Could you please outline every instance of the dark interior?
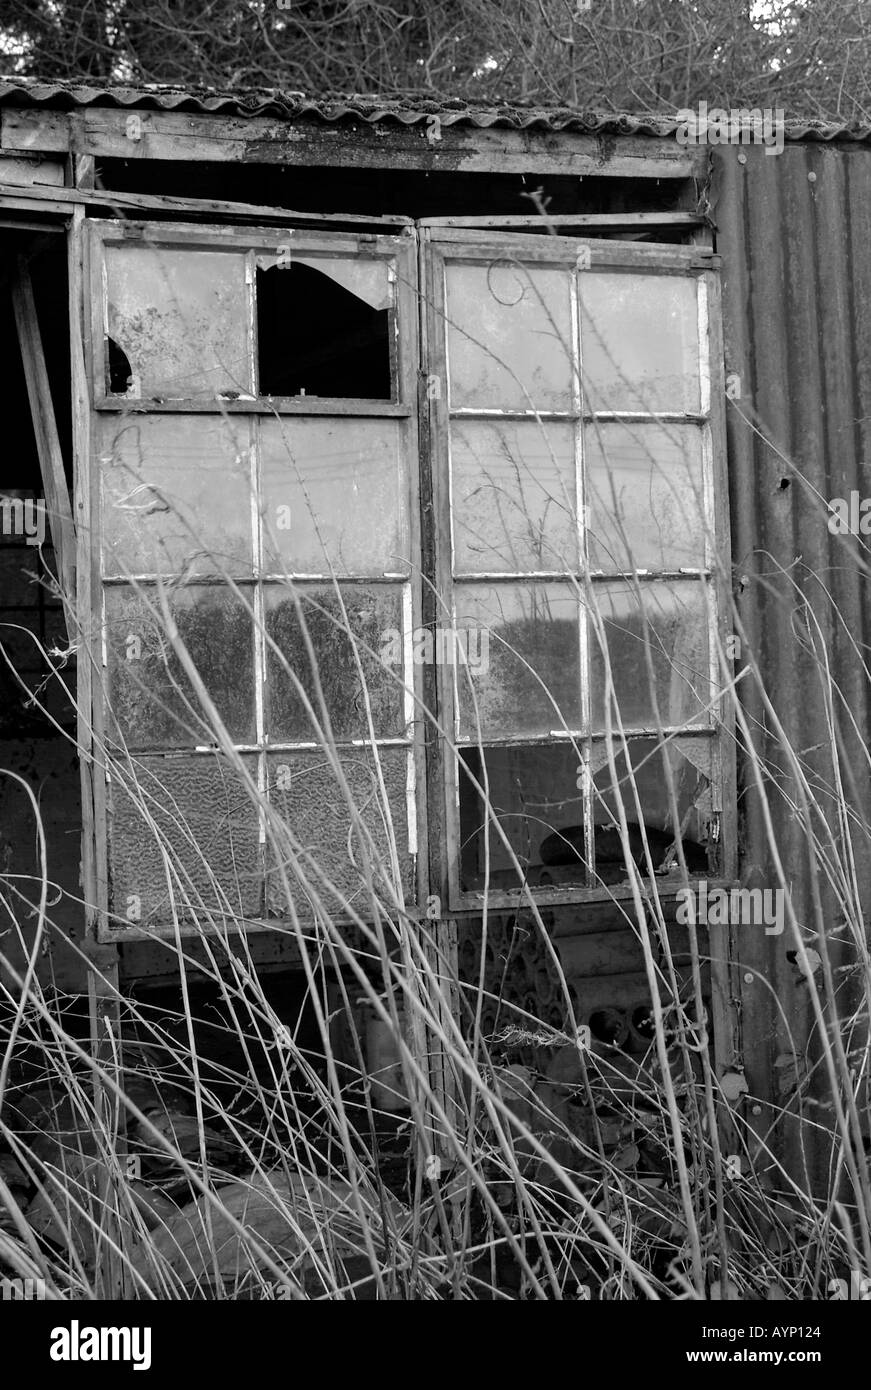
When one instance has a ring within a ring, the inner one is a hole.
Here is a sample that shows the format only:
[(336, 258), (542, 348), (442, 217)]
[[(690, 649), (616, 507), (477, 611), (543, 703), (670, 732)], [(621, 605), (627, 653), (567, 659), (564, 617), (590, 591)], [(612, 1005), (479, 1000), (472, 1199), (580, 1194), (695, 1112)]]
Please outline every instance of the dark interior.
[(390, 310), (376, 310), (322, 272), (310, 266), (292, 263), (257, 269), (256, 289), (258, 378), (260, 395), (375, 399), (388, 400), (393, 397), (390, 349)]

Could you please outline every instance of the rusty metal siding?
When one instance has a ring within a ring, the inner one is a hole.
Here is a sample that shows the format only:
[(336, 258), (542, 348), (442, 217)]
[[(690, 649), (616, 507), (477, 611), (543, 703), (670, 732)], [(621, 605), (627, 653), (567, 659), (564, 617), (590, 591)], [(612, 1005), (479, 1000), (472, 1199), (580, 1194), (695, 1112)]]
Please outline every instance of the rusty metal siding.
[[(847, 858), (848, 842), (837, 814), (837, 777), (867, 825), (871, 808), (871, 780), (862, 744), (871, 741), (867, 647), (871, 633), (871, 590), (864, 539), (831, 535), (826, 504), (835, 497), (871, 497), (871, 150), (807, 144), (789, 145), (776, 157), (759, 148), (722, 147), (713, 151), (712, 207), (723, 268), (726, 371), (741, 375), (741, 397), (728, 411), (728, 445), (736, 604), (776, 719), (756, 682), (745, 682), (743, 697), (757, 748), (770, 763), (785, 792), (768, 796), (772, 825), (799, 922), (827, 934), (838, 924), (837, 894), (813, 868), (806, 828), (776, 731), (777, 718), (798, 753), (826, 815), (815, 823), (833, 866)], [(754, 1121), (765, 1135), (776, 1118), (771, 1102), (819, 1121), (821, 1111), (788, 1094), (783, 1056), (796, 1049), (819, 1073), (808, 1094), (824, 1095), (819, 1034), (805, 981), (786, 953), (796, 945), (788, 929), (781, 937), (737, 927), (744, 1054), (751, 1097), (764, 1102)], [(777, 882), (762, 800), (752, 787), (744, 796), (743, 874), (759, 882)], [(867, 837), (860, 828), (853, 837), (858, 901), (868, 903), (871, 883)], [(796, 1125), (781, 1121), (778, 1131), (794, 1154), (800, 1140)], [(841, 1013), (850, 1011), (847, 984), (838, 994)], [(845, 963), (841, 948), (833, 941), (834, 966)], [(832, 727), (837, 727), (838, 757), (832, 752)], [(827, 718), (828, 696), (833, 693), (832, 719)], [(824, 675), (828, 662), (834, 691)]]

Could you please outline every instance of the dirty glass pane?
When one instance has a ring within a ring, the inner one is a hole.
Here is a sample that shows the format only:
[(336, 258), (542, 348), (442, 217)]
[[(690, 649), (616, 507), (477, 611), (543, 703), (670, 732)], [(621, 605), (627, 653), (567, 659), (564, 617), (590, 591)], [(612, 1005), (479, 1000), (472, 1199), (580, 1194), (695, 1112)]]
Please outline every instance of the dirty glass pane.
[[(156, 586), (143, 586), (139, 591), (123, 585), (105, 590), (107, 670), (109, 706), (120, 733), (130, 748), (170, 748), (206, 744), (213, 739), (197, 699), (166, 633)], [(223, 585), (191, 585), (171, 591), (170, 606), (181, 638), (233, 741), (250, 744), (255, 738), (253, 623), (250, 608)]]
[(273, 573), (381, 575), (386, 572), (402, 572), (409, 559), (409, 477), (403, 454), (403, 427), (400, 421), (369, 419), (284, 419), (263, 419), (261, 429), (263, 543), (264, 565)]
[(567, 584), (547, 583), (530, 584), (502, 583), (497, 585), (459, 584), (454, 587), (457, 633), (468, 660), (457, 665), (461, 736), (473, 738), (484, 738), (546, 734), (554, 730), (579, 729), (581, 717), (579, 662), (579, 607), (577, 593)]
[(700, 431), (695, 425), (602, 423), (587, 425), (585, 441), (590, 564), (593, 569), (609, 572), (637, 569), (670, 570), (705, 567), (704, 485)]
[(259, 266), (256, 273), (258, 381), (260, 395), (335, 398), (392, 399), (393, 373), (391, 362), (392, 321), (389, 306), (391, 297), (384, 263), (361, 263), (358, 274), (354, 262), (333, 260), (319, 266), (313, 257), (293, 257), (278, 260), (269, 267)]
[[(225, 758), (204, 754), (165, 758), (152, 755), (138, 756), (126, 786), (114, 777), (110, 784), (109, 837), (110, 911), (122, 920), (110, 922), (113, 927), (150, 927), (173, 924), (173, 904), (182, 921), (208, 925), (210, 920), (252, 918), (261, 915), (263, 875), (258, 834), (256, 758), (243, 754), (242, 761), (255, 789), (254, 797)], [(168, 875), (164, 851), (173, 871)]]
[(582, 349), (582, 375), (588, 409), (599, 410), (695, 412), (700, 409), (698, 324), (696, 283), (693, 278), (660, 275), (594, 272), (580, 277)]
[[(267, 903), (270, 916), (289, 916), (288, 891), (299, 914), (309, 916), (319, 899), (331, 916), (341, 915), (344, 905), (351, 904), (363, 917), (371, 917), (371, 897), (364, 868), (368, 851), (375, 891), (380, 899), (391, 901), (397, 885), (394, 866), (398, 860), (399, 880), (406, 902), (414, 898), (413, 859), (409, 852), (407, 787), (409, 775), (409, 751), (396, 748), (381, 748), (377, 751), (388, 802), (385, 806), (372, 749), (343, 750), (338, 774), (325, 753), (319, 751), (268, 755), (267, 762), (269, 800), (279, 819), (267, 827), (267, 861), (274, 866), (267, 880)], [(354, 807), (372, 841), (359, 829), (350, 807)]]
[(451, 475), (455, 571), (468, 573), (555, 570), (577, 571), (579, 566), (573, 425), (553, 422), (454, 420), (451, 431)]
[[(675, 856), (669, 852), (679, 832), (687, 865), (690, 873), (706, 873), (708, 865), (705, 843), (711, 814), (711, 747), (706, 739), (681, 740), (681, 747), (670, 741), (663, 751), (653, 739), (629, 740), (629, 759), (622, 748), (615, 749), (614, 782), (604, 746), (594, 743), (594, 794), (593, 817), (596, 828), (596, 870), (598, 879), (607, 885), (627, 878), (626, 860), (616, 826), (620, 804), (625, 810), (631, 855), (643, 872), (648, 864), (639, 825), (644, 824), (654, 869), (667, 871)], [(667, 783), (666, 762), (671, 766), (678, 815), (675, 822)]]
[[(322, 727), (324, 717), (301, 621), (302, 616), (315, 657), (315, 667), (330, 719), (335, 739), (366, 738), (369, 734), (366, 699), (367, 691), (376, 737), (404, 737), (401, 591), (398, 586), (342, 585), (338, 594), (335, 587), (322, 585), (288, 586), (275, 584), (264, 587), (266, 630), (270, 642), (267, 652), (267, 732), (272, 742), (313, 742), (321, 739), (289, 672), (294, 672), (313, 708), (315, 718)], [(354, 655), (355, 643), (363, 678)]]
[(250, 445), (250, 423), (242, 417), (199, 415), (169, 416), (139, 414), (123, 419), (105, 415), (100, 422), (99, 458), (102, 493), (103, 566), (105, 574), (252, 574), (253, 564)]
[(237, 252), (125, 245), (105, 247), (108, 303), (109, 368), (114, 389), (125, 395), (121, 379), (129, 369), (131, 383), (125, 393), (133, 397), (184, 399), (253, 394), (247, 326), (244, 254)]
[(451, 407), (570, 411), (572, 380), (571, 277), (567, 269), (533, 267), (505, 260), (482, 264), (448, 264), (447, 269), (447, 333)]
[[(655, 693), (662, 725), (668, 727), (711, 721), (703, 706), (710, 701), (710, 676), (707, 610), (703, 585), (697, 580), (641, 583), (639, 598), (630, 582), (594, 584), (594, 593), (604, 625), (606, 646), (623, 727), (651, 729), (657, 726), (645, 652), (649, 648), (653, 665)], [(594, 730), (605, 728), (606, 677), (604, 656), (591, 621), (590, 628), (591, 676)]]
[[(566, 868), (548, 868), (547, 848), (562, 827), (583, 824), (582, 796), (578, 788), (579, 753), (573, 746), (484, 747), (484, 768), (478, 749), (464, 749), (460, 761), (459, 797), (460, 813), (460, 879), (463, 892), (484, 888), (487, 857), (487, 824), (489, 818), (489, 885), (492, 890), (518, 888), (525, 881), (535, 886), (584, 884), (583, 863), (573, 853)], [(486, 772), (490, 811), (472, 779), (484, 789)], [(494, 826), (496, 819), (512, 848), (509, 854)], [(512, 853), (520, 863), (520, 870), (513, 864)]]

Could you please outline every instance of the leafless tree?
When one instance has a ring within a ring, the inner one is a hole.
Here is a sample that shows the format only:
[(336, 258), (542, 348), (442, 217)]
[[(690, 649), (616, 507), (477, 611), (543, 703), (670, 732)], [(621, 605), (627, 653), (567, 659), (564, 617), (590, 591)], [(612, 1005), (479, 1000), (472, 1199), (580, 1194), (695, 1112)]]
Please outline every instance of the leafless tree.
[(7, 72), (36, 78), (171, 84), (229, 89), (278, 88), (318, 97), (339, 93), (381, 94), (397, 99), (552, 105), (584, 109), (668, 112), (706, 100), (710, 106), (780, 106), (792, 118), (867, 122), (871, 109), (869, 47), (871, 0), (425, 0), (232, 0), (2, 0), (0, 39)]

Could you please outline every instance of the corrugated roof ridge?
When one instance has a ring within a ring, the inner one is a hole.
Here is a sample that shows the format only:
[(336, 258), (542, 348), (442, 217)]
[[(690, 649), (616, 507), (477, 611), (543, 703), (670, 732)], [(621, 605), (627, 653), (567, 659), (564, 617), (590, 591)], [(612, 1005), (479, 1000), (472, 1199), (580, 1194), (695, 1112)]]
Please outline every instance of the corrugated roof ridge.
[[(377, 94), (327, 93), (317, 98), (305, 92), (273, 88), (225, 89), (154, 83), (107, 83), (60, 80), (53, 82), (0, 74), (0, 104), (24, 99), (28, 104), (51, 107), (103, 105), (113, 107), (143, 107), (170, 110), (183, 108), (197, 112), (235, 114), (241, 117), (271, 114), (279, 117), (308, 116), (331, 122), (353, 118), (375, 124), (392, 120), (412, 126), (436, 114), (446, 124), (467, 124), (481, 128), (499, 125), (522, 129), (541, 126), (554, 131), (567, 130), (593, 134), (669, 136), (678, 126), (677, 115), (661, 112), (623, 112), (539, 106), (534, 104), (479, 101), (421, 94), (388, 97)], [(787, 140), (871, 140), (871, 125), (788, 119), (784, 125)]]

